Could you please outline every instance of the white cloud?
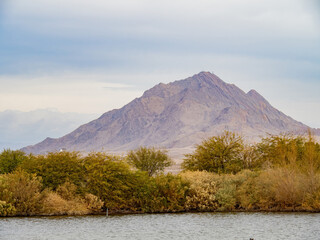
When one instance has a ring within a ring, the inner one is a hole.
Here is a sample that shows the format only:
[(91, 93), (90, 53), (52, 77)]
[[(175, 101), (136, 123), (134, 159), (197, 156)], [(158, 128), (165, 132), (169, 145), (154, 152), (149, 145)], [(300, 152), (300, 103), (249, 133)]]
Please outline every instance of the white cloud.
[(125, 36), (132, 35), (138, 37), (187, 37), (201, 36), (210, 38), (215, 37), (215, 33), (246, 37), (251, 36), (257, 38), (261, 34), (271, 39), (275, 38), (292, 36), (302, 38), (319, 37), (320, 32), (309, 7), (310, 3), (296, 0), (284, 0), (280, 1), (274, 0), (265, 1), (245, 0), (231, 0), (227, 1), (213, 0), (179, 0), (173, 1), (165, 0), (161, 1), (133, 0), (102, 1), (98, 0), (89, 1), (85, 0), (71, 0), (67, 1), (57, 0), (35, 0), (31, 2), (26, 0), (15, 0), (10, 3), (6, 16), (9, 23), (44, 33), (71, 37), (81, 35), (107, 36), (114, 34)]
[[(12, 33), (7, 39), (8, 43), (1, 49), (5, 54), (0, 56), (0, 71), (11, 68), (15, 71), (21, 71), (22, 75), (0, 77), (0, 110), (9, 109), (31, 110), (39, 108), (55, 107), (61, 111), (96, 112), (102, 113), (113, 108), (121, 107), (158, 82), (167, 82), (185, 78), (203, 70), (213, 71), (225, 81), (234, 83), (244, 90), (254, 88), (284, 112), (304, 122), (320, 122), (320, 115), (313, 109), (320, 100), (316, 91), (320, 89), (319, 80), (319, 44), (320, 40), (319, 11), (311, 1), (291, 0), (271, 0), (267, 1), (245, 0), (177, 0), (173, 1), (127, 0), (71, 0), (67, 1), (59, 0), (15, 0), (6, 2), (1, 21)], [(87, 70), (98, 74), (82, 73)], [(305, 109), (310, 109), (311, 114), (306, 114)], [(75, 71), (68, 74), (61, 70)], [(41, 78), (37, 72), (41, 68)], [(30, 73), (31, 78), (26, 76), (26, 72)], [(15, 31), (20, 32), (16, 37)]]

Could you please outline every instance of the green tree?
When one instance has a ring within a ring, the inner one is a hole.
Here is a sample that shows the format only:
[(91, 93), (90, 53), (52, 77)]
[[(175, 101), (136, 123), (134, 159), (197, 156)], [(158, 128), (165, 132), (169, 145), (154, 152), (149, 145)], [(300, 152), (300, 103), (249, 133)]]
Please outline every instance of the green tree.
[(82, 185), (84, 176), (83, 160), (78, 152), (59, 152), (57, 153), (49, 153), (46, 155), (30, 156), (28, 160), (29, 161), (25, 161), (21, 164), (21, 168), (30, 173), (34, 173), (41, 177), (42, 179), (43, 188), (49, 188), (53, 190), (67, 181), (69, 181), (79, 187)]
[(130, 170), (129, 165), (122, 161), (119, 156), (108, 155), (104, 153), (91, 153), (84, 158), (85, 178), (86, 191), (95, 195), (105, 202), (105, 207), (114, 210), (124, 209), (127, 208), (128, 198), (128, 193), (132, 187), (133, 179), (133, 174)]
[(253, 144), (255, 145), (244, 145), (244, 148), (242, 152), (242, 159), (244, 164), (244, 168), (246, 169), (255, 170), (259, 170), (263, 167), (264, 161), (265, 160), (260, 157), (261, 156), (258, 150), (257, 144)]
[(28, 158), (25, 154), (25, 153), (19, 150), (15, 150), (5, 149), (0, 155), (0, 174), (9, 173), (13, 172), (21, 162), (22, 162)]
[(319, 143), (317, 143), (311, 133), (310, 131), (308, 137), (308, 138), (304, 145), (302, 160), (303, 164), (302, 165), (302, 169), (306, 171), (307, 173), (312, 175), (319, 171), (320, 169), (320, 147)]
[(156, 189), (153, 194), (153, 198), (152, 211), (155, 212), (176, 212), (183, 211), (184, 209), (188, 187), (188, 183), (182, 180), (180, 176), (174, 175), (170, 173), (165, 175), (164, 174), (160, 174), (155, 177), (154, 178), (156, 185)]
[(283, 134), (279, 135), (272, 135), (262, 139), (261, 143), (257, 144), (257, 151), (261, 162), (269, 162), (274, 166), (295, 165), (301, 163), (303, 156), (305, 141), (302, 136), (296, 136), (288, 134)]
[(133, 175), (131, 185), (129, 191), (126, 192), (127, 196), (127, 200), (129, 208), (133, 211), (144, 212), (154, 212), (157, 207), (157, 204), (154, 197), (157, 190), (157, 186), (154, 177), (150, 177), (147, 173), (148, 172), (138, 170), (133, 173)]
[(167, 152), (163, 150), (157, 150), (154, 148), (140, 147), (139, 149), (133, 150), (129, 152), (127, 157), (129, 164), (142, 171), (146, 171), (147, 172), (149, 176), (153, 176), (155, 174), (163, 171), (165, 167), (168, 167), (172, 165), (172, 161), (167, 154)]
[(187, 154), (182, 164), (182, 168), (186, 170), (197, 171), (195, 170), (214, 172), (219, 173), (234, 173), (238, 172), (243, 169), (245, 165), (243, 159), (242, 153), (244, 148), (243, 140), (241, 136), (239, 136), (234, 133), (226, 131), (221, 135), (212, 137), (204, 141), (198, 146), (193, 154)]

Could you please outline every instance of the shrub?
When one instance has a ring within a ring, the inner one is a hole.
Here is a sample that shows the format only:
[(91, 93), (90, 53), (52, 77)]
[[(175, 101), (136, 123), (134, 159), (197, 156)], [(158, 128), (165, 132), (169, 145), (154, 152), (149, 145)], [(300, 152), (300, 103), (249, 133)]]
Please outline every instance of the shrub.
[(0, 216), (11, 216), (15, 214), (16, 213), (16, 209), (15, 208), (11, 203), (6, 203), (8, 202), (2, 201), (0, 199)]
[(217, 181), (217, 188), (216, 197), (218, 204), (219, 208), (217, 209), (220, 211), (229, 211), (239, 209), (241, 208), (241, 199), (240, 195), (241, 191), (240, 190), (243, 185), (256, 174), (255, 172), (248, 170), (244, 170), (234, 175), (232, 174), (227, 174), (219, 176), (218, 180)]
[(58, 193), (52, 191), (48, 191), (45, 193), (45, 197), (42, 204), (43, 204), (43, 209), (42, 213), (46, 215), (64, 215), (68, 214), (75, 213), (74, 209), (77, 209), (76, 213), (79, 213), (78, 206), (76, 205), (69, 205), (71, 204), (67, 200), (62, 198)]
[(75, 198), (77, 188), (76, 185), (73, 184), (68, 181), (65, 182), (65, 183), (57, 187), (56, 192), (58, 194), (64, 199), (67, 200), (71, 200)]
[(101, 212), (102, 208), (104, 204), (105, 203), (96, 196), (92, 194), (88, 193), (86, 193), (84, 197), (84, 203), (89, 211), (91, 212), (89, 213), (94, 213)]
[(256, 202), (255, 203), (260, 209), (265, 210), (296, 210), (301, 209), (301, 207), (307, 192), (306, 189), (308, 180), (308, 176), (305, 175), (299, 171), (296, 171), (292, 169), (282, 167), (284, 168), (279, 168), (271, 169), (264, 171), (256, 178), (255, 183), (256, 186), (252, 189), (255, 193)]
[(69, 205), (73, 208), (72, 205), (74, 204), (80, 206), (80, 209), (89, 213), (100, 212), (102, 207), (104, 203), (96, 196), (92, 194), (88, 193), (77, 194), (76, 189), (77, 191), (77, 186), (67, 181), (63, 184), (58, 187), (56, 191), (63, 199), (68, 201)]
[(302, 204), (303, 209), (311, 211), (315, 211), (319, 212), (320, 210), (320, 190), (319, 190), (312, 193), (307, 193), (304, 200)]
[(251, 172), (246, 176), (248, 176), (246, 180), (241, 184), (237, 191), (237, 198), (239, 202), (239, 208), (241, 208), (247, 210), (256, 210), (260, 209), (258, 204), (260, 199), (258, 195), (259, 190), (257, 185), (258, 177), (260, 173), (258, 172)]
[(29, 174), (23, 171), (19, 171), (8, 174), (2, 175), (0, 179), (0, 200), (1, 200), (13, 205), (16, 210), (16, 215), (34, 215), (40, 212), (42, 207), (41, 203), (43, 196), (40, 191), (41, 187), (41, 184), (38, 178), (33, 174)]
[(237, 204), (236, 197), (236, 191), (237, 189), (235, 183), (231, 180), (226, 180), (226, 178), (220, 186), (216, 194), (216, 198), (218, 203), (219, 208), (217, 209), (220, 211), (227, 211), (234, 210), (236, 207), (236, 202)]
[(189, 184), (189, 191), (186, 200), (185, 206), (186, 210), (205, 211), (215, 211), (218, 207), (218, 203), (215, 195), (217, 190), (217, 183), (216, 185), (217, 177), (213, 173), (209, 173), (204, 171), (196, 171), (194, 172), (188, 171), (180, 174), (181, 178)]
[(49, 190), (45, 190), (44, 193), (45, 196), (43, 200), (43, 210), (42, 214), (49, 215), (80, 215), (98, 212), (100, 212), (103, 205), (103, 202), (96, 196), (92, 194), (85, 193), (83, 197), (75, 192), (77, 188), (73, 183), (67, 182), (60, 186), (59, 185), (55, 192)]
[(171, 174), (163, 175), (163, 174), (155, 177), (155, 181), (156, 187), (155, 191), (153, 195), (152, 207), (151, 208), (153, 212), (176, 212), (183, 211), (185, 203), (187, 190), (188, 190), (187, 184), (184, 182), (182, 180), (179, 176), (175, 176)]

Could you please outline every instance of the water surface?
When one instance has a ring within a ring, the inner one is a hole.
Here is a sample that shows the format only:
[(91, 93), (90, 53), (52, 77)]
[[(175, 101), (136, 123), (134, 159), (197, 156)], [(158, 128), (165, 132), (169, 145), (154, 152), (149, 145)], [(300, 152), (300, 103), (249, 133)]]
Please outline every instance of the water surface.
[(21, 239), (25, 240), (62, 239), (127, 239), (235, 239), (245, 239), (254, 238), (255, 240), (262, 239), (272, 240), (273, 239), (297, 239), (320, 240), (320, 214), (316, 213), (184, 213), (182, 214), (145, 214), (133, 215), (111, 216), (107, 217), (103, 216), (57, 217), (0, 218), (0, 239), (11, 240), (16, 240)]

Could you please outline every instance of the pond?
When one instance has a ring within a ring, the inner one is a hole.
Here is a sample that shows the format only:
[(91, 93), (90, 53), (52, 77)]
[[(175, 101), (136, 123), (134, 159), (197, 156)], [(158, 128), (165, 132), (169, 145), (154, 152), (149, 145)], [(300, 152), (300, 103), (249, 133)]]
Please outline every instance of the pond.
[(107, 217), (103, 216), (53, 217), (0, 218), (0, 239), (10, 240), (27, 239), (33, 240), (54, 239), (126, 239), (220, 239), (253, 239), (258, 240), (265, 239), (269, 240), (276, 239), (306, 239), (311, 240), (316, 239), (320, 239), (320, 213), (184, 213), (180, 214), (146, 214), (111, 216)]

